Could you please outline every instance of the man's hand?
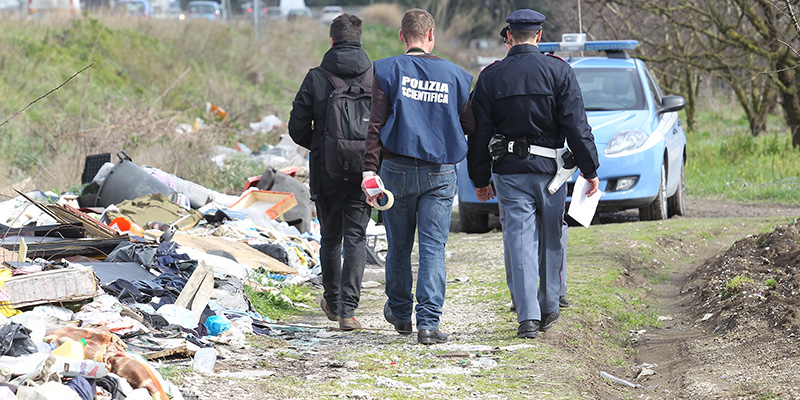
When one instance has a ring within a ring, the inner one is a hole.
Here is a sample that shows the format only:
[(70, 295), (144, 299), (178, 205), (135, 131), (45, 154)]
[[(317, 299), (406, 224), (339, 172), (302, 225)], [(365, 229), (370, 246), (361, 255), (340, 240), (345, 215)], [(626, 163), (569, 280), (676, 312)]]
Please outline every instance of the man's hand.
[(361, 187), (366, 196), (366, 200), (367, 204), (373, 207), (375, 206), (375, 200), (383, 197), (384, 186), (380, 176), (371, 171), (366, 171), (362, 173), (362, 180)]
[[(598, 177), (597, 177), (587, 180), (588, 188), (587, 192), (586, 190), (587, 197), (591, 197), (593, 195), (598, 191), (599, 187), (599, 181)], [(583, 173), (581, 173), (581, 176), (583, 176)]]
[(490, 184), (485, 187), (475, 189), (475, 194), (479, 201), (484, 202), (494, 198), (495, 196), (492, 188)]

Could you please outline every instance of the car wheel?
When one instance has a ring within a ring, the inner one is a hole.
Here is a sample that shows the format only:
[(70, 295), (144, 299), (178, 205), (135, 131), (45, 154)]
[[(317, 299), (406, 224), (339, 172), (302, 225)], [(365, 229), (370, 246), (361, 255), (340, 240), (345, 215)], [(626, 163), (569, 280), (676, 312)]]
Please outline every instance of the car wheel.
[(669, 198), (668, 205), (668, 209), (669, 217), (676, 216), (686, 216), (686, 192), (685, 169), (684, 163), (681, 163), (680, 180), (678, 187), (675, 194)]
[(668, 200), (666, 192), (666, 170), (664, 165), (662, 164), (660, 181), (659, 186), (658, 193), (654, 201), (650, 204), (639, 209), (640, 220), (663, 220), (668, 218), (668, 208), (667, 204)]
[(459, 213), (460, 231), (467, 233), (484, 233), (488, 231), (488, 225), (489, 215), (485, 213), (480, 213), (472, 209), (467, 204), (459, 204)]

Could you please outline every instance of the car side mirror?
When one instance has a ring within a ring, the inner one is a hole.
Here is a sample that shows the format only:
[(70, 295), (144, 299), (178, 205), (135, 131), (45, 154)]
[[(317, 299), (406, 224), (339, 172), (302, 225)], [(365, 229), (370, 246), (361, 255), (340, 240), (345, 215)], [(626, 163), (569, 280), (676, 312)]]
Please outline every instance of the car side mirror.
[(672, 95), (667, 95), (662, 98), (662, 104), (658, 111), (659, 114), (670, 112), (674, 112), (679, 111), (685, 108), (686, 104), (685, 100), (682, 96)]

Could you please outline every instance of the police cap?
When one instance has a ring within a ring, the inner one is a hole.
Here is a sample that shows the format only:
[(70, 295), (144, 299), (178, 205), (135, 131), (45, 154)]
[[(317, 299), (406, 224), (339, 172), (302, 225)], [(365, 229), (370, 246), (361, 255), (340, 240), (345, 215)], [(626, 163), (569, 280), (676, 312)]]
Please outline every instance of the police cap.
[(511, 30), (539, 30), (546, 17), (542, 14), (536, 11), (529, 9), (521, 9), (513, 12), (506, 18), (506, 22), (510, 25), (507, 27)]
[(508, 29), (509, 31), (509, 26), (505, 26), (500, 32), (500, 36), (505, 39), (507, 39)]

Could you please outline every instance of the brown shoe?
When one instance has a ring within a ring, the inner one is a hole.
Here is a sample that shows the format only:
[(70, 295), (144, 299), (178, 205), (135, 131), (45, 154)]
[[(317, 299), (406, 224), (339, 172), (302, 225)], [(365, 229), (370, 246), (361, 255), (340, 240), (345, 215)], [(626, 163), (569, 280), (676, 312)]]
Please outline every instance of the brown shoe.
[(335, 314), (331, 312), (323, 296), (320, 300), (320, 307), (330, 321), (338, 321), (339, 319), (338, 315)]
[(362, 327), (360, 323), (354, 318), (356, 317), (351, 317), (349, 318), (343, 318), (339, 319), (339, 325), (340, 329), (347, 331), (355, 330), (357, 329), (361, 329)]

